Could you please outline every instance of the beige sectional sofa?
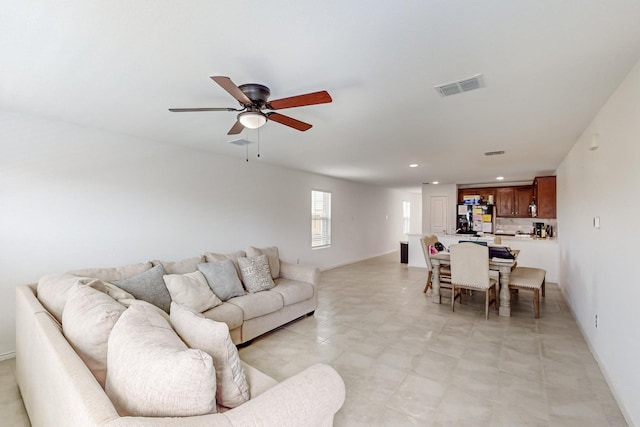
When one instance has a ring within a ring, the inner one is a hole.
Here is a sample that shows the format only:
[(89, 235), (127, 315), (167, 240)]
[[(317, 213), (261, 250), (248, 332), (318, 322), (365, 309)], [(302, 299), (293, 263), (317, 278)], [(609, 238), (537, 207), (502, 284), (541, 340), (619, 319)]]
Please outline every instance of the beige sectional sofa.
[[(210, 254), (174, 263), (156, 261), (112, 269), (77, 270), (73, 273), (93, 273), (80, 276), (68, 274), (46, 276), (37, 284), (18, 286), (16, 292), (16, 377), (32, 426), (330, 426), (345, 397), (344, 383), (338, 373), (328, 365), (316, 364), (280, 383), (238, 359), (234, 344), (246, 343), (270, 330), (315, 310), (317, 303), (318, 269), (283, 262), (276, 258), (277, 250), (250, 248), (248, 257), (242, 252), (228, 255)], [(242, 268), (248, 259), (258, 259), (259, 255), (269, 255), (269, 265), (274, 285), (271, 289), (251, 292), (230, 298), (201, 313), (172, 302), (170, 314), (149, 303), (133, 299), (132, 295), (111, 284), (118, 281), (125, 286), (127, 280), (162, 264), (166, 275), (200, 276), (197, 272), (187, 272), (203, 262), (231, 258), (243, 279), (250, 279)], [(245, 384), (245, 399), (227, 407), (221, 405), (220, 387), (224, 381), (233, 385)], [(102, 374), (77, 341), (78, 322), (86, 330), (89, 349), (104, 356)], [(216, 337), (207, 338), (213, 327), (219, 339), (226, 337), (228, 345), (223, 348), (209, 348)], [(219, 354), (228, 355), (228, 373), (220, 377)], [(180, 312), (189, 319), (185, 326), (174, 322), (174, 315)], [(91, 302), (91, 316), (81, 322), (86, 301)], [(174, 400), (183, 405), (176, 414), (172, 413)], [(176, 353), (184, 356), (181, 362), (171, 362)], [(169, 349), (163, 340), (167, 338), (177, 349)], [(146, 327), (145, 332), (136, 337), (134, 333)], [(183, 372), (179, 369), (196, 369), (196, 372)]]
[(96, 278), (101, 280), (117, 282), (161, 264), (167, 274), (183, 274), (198, 271), (198, 264), (222, 262), (229, 259), (233, 264), (240, 280), (242, 276), (238, 259), (245, 257), (253, 257), (264, 253), (268, 259), (271, 277), (276, 286), (269, 290), (255, 293), (245, 292), (240, 296), (234, 297), (203, 313), (205, 317), (218, 321), (224, 322), (228, 325), (233, 342), (238, 345), (250, 343), (252, 339), (303, 316), (313, 314), (317, 306), (317, 289), (320, 273), (318, 268), (310, 266), (290, 263), (280, 259), (277, 247), (260, 248), (250, 247), (245, 251), (222, 254), (208, 252), (202, 255), (178, 261), (153, 261), (116, 268), (94, 268), (73, 270), (66, 273), (78, 276)]

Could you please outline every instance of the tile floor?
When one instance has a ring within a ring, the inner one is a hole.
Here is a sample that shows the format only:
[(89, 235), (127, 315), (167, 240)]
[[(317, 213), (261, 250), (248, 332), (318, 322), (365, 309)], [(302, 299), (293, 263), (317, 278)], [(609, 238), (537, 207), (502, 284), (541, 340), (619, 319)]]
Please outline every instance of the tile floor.
[[(557, 286), (547, 283), (547, 296), (541, 304), (541, 319), (533, 319), (532, 298), (523, 291), (513, 303), (511, 319), (500, 317), (492, 310), (488, 321), (483, 318), (484, 295), (476, 292), (451, 314), (447, 297), (442, 305), (433, 304), (422, 292), (427, 270), (400, 265), (397, 253), (322, 272), (319, 305), (315, 315), (289, 324), (254, 341), (251, 345), (240, 350), (243, 359), (277, 379), (284, 379), (317, 362), (327, 362), (340, 372), (346, 384), (346, 403), (335, 418), (335, 426), (621, 426), (627, 425)], [(0, 362), (0, 418), (6, 426), (29, 426), (13, 377), (14, 360)]]
[(0, 361), (0, 425), (8, 427), (30, 427), (30, 423), (25, 410), (15, 379), (15, 358)]

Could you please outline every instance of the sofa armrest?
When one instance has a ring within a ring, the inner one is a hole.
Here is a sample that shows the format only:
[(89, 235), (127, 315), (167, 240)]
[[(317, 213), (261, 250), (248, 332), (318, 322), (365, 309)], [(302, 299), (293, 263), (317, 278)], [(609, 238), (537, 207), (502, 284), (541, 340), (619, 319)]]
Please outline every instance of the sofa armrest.
[(278, 384), (242, 405), (224, 413), (233, 426), (277, 426), (281, 427), (318, 426), (332, 426), (334, 414), (343, 406), (345, 398), (345, 385), (339, 374), (331, 366), (324, 364), (316, 364)]
[(316, 267), (306, 265), (294, 264), (280, 260), (280, 277), (287, 279), (309, 283), (316, 287), (319, 282), (320, 270)]

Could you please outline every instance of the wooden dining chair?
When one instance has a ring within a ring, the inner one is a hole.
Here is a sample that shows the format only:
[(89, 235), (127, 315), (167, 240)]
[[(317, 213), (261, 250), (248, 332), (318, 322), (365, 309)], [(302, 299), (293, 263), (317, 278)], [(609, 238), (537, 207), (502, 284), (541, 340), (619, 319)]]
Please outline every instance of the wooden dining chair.
[[(490, 277), (489, 268), (489, 258), (488, 247), (475, 244), (476, 243), (462, 243), (450, 246), (451, 288), (452, 295), (451, 304), (451, 310), (454, 311), (456, 298), (460, 298), (461, 301), (463, 289), (470, 290), (484, 291), (486, 293), (485, 300), (485, 319), (488, 319), (489, 307), (491, 305), (497, 309), (497, 282), (495, 278)], [(491, 293), (493, 299), (489, 298)]]
[[(428, 275), (423, 293), (427, 292), (429, 288), (432, 288), (433, 270), (429, 250), (429, 245), (434, 245), (438, 240), (437, 236), (431, 234), (423, 236), (420, 240), (428, 271)], [(451, 277), (451, 271), (448, 265), (440, 265), (440, 284), (441, 288), (450, 289)]]

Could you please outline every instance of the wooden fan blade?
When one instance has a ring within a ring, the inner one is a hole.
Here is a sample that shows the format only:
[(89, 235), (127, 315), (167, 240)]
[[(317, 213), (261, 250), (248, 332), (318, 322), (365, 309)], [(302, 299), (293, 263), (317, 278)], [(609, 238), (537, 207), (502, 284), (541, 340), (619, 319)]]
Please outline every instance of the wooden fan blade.
[(332, 98), (326, 90), (312, 93), (274, 100), (267, 103), (266, 106), (268, 109), (275, 110), (296, 107), (318, 104), (328, 103), (332, 102)]
[(233, 135), (241, 133), (244, 129), (244, 126), (238, 121), (236, 121), (236, 122), (232, 127), (227, 134), (228, 135)]
[(242, 104), (252, 104), (252, 101), (232, 82), (230, 78), (223, 76), (210, 76), (210, 78), (218, 84)]
[(169, 111), (174, 112), (197, 112), (218, 111), (240, 111), (240, 110), (232, 108), (227, 108), (221, 107), (223, 108), (169, 108)]
[(267, 117), (271, 120), (287, 126), (291, 127), (300, 131), (305, 131), (311, 129), (312, 125), (275, 112), (267, 113)]

